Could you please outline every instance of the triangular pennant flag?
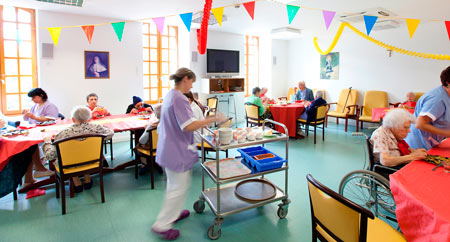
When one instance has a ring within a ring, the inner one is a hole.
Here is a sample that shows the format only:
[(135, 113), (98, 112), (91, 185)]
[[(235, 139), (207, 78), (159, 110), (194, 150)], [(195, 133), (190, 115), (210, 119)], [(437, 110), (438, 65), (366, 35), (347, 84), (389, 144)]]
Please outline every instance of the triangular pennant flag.
[(95, 26), (94, 25), (90, 25), (88, 26), (81, 26), (81, 27), (85, 33), (86, 36), (89, 42), (89, 44), (91, 44), (92, 38), (92, 37), (94, 30)]
[(53, 28), (48, 28), (48, 30), (50, 34), (55, 46), (57, 46), (59, 38), (61, 31), (61, 27), (51, 27)]
[(289, 21), (289, 23), (290, 25), (296, 15), (300, 7), (299, 6), (287, 5), (287, 10)]
[(164, 26), (165, 17), (157, 17), (159, 18), (154, 18), (152, 19), (154, 23), (155, 23), (158, 30), (161, 35), (163, 34)]
[(223, 13), (224, 7), (220, 7), (222, 8), (216, 8), (211, 10), (214, 16), (218, 22), (220, 26), (221, 26), (223, 15)]
[(445, 23), (447, 31), (449, 38), (450, 41), (450, 21), (445, 21)]
[(326, 27), (327, 31), (329, 27), (336, 13), (336, 12), (324, 10), (322, 10), (323, 16), (325, 21)]
[(254, 19), (254, 13), (255, 5), (255, 1), (251, 1), (253, 2), (249, 2), (243, 3), (243, 5), (246, 10), (252, 19), (253, 21)]
[(406, 22), (408, 29), (410, 37), (411, 38), (412, 38), (420, 22), (420, 19), (406, 19)]
[(189, 32), (190, 32), (190, 30), (192, 18), (193, 13), (184, 13), (186, 14), (181, 14), (179, 15), (186, 27)]
[(117, 22), (115, 23), (111, 23), (112, 26), (118, 38), (119, 42), (121, 42), (123, 34), (123, 33), (125, 22)]
[(377, 16), (372, 16), (364, 15), (364, 20), (366, 28), (367, 35), (370, 35), (370, 33), (372, 29), (378, 18)]

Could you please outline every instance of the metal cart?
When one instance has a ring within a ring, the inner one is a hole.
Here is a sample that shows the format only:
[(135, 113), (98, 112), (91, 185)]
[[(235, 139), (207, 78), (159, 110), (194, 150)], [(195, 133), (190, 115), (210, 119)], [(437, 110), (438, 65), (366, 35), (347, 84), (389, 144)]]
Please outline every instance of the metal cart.
[[(230, 215), (278, 201), (281, 201), (277, 213), (280, 219), (287, 217), (289, 201), (288, 196), (288, 142), (289, 138), (286, 126), (272, 120), (266, 119), (263, 123), (263, 129), (264, 131), (266, 122), (280, 126), (284, 129), (285, 133), (273, 138), (264, 138), (261, 140), (251, 141), (247, 141), (243, 143), (238, 143), (234, 141), (230, 144), (221, 146), (216, 138), (215, 134), (212, 130), (205, 128), (210, 135), (202, 135), (202, 141), (201, 146), (203, 155), (205, 142), (216, 150), (216, 173), (211, 172), (204, 164), (205, 159), (202, 155), (201, 167), (202, 165), (202, 192), (200, 197), (194, 204), (194, 209), (196, 213), (202, 213), (205, 208), (205, 200), (215, 215), (214, 223), (209, 228), (207, 233), (209, 238), (213, 240), (218, 239), (221, 235), (221, 227), (224, 217)], [(244, 147), (264, 144), (278, 141), (286, 141), (286, 163), (280, 168), (241, 176), (227, 179), (220, 179), (214, 174), (220, 174), (219, 169), (219, 151), (224, 150), (240, 148)], [(254, 177), (261, 177), (258, 179), (263, 179), (267, 180), (264, 175), (281, 171), (285, 171), (285, 179), (284, 190), (275, 185), (276, 191), (275, 197), (265, 200), (257, 202), (249, 202), (239, 199), (235, 194), (235, 187), (238, 181)], [(217, 186), (205, 189), (205, 172)]]

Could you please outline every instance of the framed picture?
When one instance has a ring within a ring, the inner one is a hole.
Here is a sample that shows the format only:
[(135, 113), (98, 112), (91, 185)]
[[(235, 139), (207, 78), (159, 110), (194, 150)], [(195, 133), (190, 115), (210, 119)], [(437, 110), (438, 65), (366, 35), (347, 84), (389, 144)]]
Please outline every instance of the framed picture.
[(110, 78), (109, 63), (109, 52), (93, 51), (85, 51), (84, 53), (85, 67), (85, 79), (108, 79)]
[(320, 56), (320, 79), (324, 79), (339, 80), (339, 52), (330, 52), (329, 54)]

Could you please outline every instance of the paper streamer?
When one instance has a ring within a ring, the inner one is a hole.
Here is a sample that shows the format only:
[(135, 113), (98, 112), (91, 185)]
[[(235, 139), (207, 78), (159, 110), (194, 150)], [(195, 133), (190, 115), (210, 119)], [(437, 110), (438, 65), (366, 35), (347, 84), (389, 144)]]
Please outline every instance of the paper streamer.
[(211, 10), (214, 16), (218, 22), (221, 27), (222, 22), (223, 14), (224, 7), (219, 7), (221, 8), (216, 8)]
[(446, 60), (450, 60), (450, 56), (448, 55), (438, 54), (422, 53), (408, 50), (389, 45), (375, 39), (363, 33), (353, 26), (348, 23), (344, 22), (340, 25), (337, 33), (332, 42), (330, 46), (326, 51), (322, 51), (319, 46), (317, 42), (317, 37), (314, 37), (313, 41), (316, 49), (321, 55), (326, 55), (331, 52), (337, 43), (345, 27), (349, 28), (358, 35), (385, 49), (394, 51), (398, 53), (418, 57), (427, 59)]
[(112, 26), (114, 30), (119, 41), (120, 42), (121, 42), (123, 35), (124, 28), (125, 22), (118, 22), (114, 23), (111, 23)]
[(251, 1), (253, 2), (249, 2), (243, 3), (243, 5), (246, 10), (252, 19), (253, 21), (254, 19), (254, 13), (255, 5), (255, 1)]
[(50, 27), (52, 28), (48, 28), (48, 30), (50, 34), (55, 46), (57, 46), (59, 39), (59, 38), (61, 31), (61, 27)]

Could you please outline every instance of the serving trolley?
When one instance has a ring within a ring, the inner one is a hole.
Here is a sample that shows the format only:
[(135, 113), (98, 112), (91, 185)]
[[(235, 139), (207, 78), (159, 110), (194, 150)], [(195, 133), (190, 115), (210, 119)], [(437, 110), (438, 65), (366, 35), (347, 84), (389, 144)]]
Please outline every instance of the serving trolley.
[[(205, 132), (202, 132), (201, 150), (204, 155), (205, 142), (216, 151), (216, 170), (215, 175), (205, 164), (205, 156), (203, 155), (201, 160), (202, 174), (202, 191), (200, 197), (194, 204), (193, 208), (196, 213), (202, 213), (205, 208), (205, 202), (208, 204), (215, 216), (214, 222), (208, 229), (207, 234), (209, 238), (213, 240), (218, 239), (221, 235), (221, 227), (225, 216), (234, 214), (254, 208), (260, 207), (273, 202), (282, 201), (278, 206), (277, 215), (282, 219), (286, 217), (288, 212), (288, 208), (290, 201), (288, 198), (288, 144), (289, 138), (288, 131), (285, 125), (266, 118), (263, 123), (262, 130), (266, 129), (265, 124), (269, 123), (280, 126), (284, 129), (284, 134), (280, 133), (270, 138), (264, 136), (262, 140), (246, 141), (243, 143), (238, 143), (234, 139), (229, 145), (220, 145), (215, 133), (210, 128), (204, 128)], [(270, 170), (224, 179), (220, 178), (219, 155), (219, 151), (234, 149), (257, 145), (265, 145), (263, 144), (281, 141), (286, 143), (285, 162), (282, 167)], [(276, 192), (275, 197), (260, 201), (248, 201), (238, 198), (235, 193), (235, 189), (238, 181), (251, 178), (255, 178), (268, 181), (264, 176), (276, 172), (285, 172), (284, 190), (274, 184)], [(205, 188), (205, 172), (217, 186), (209, 188)]]

